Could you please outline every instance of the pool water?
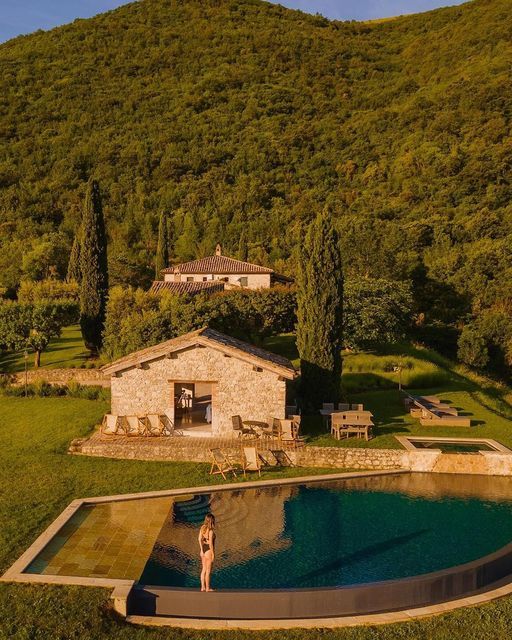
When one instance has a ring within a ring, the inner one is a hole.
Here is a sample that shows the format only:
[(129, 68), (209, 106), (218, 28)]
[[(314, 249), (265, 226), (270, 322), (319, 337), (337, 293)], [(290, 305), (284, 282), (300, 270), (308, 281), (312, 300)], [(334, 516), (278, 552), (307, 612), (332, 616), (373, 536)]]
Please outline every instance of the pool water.
[(464, 482), (475, 486), (474, 480), (466, 477), (437, 478), (427, 474), (408, 474), (403, 476), (386, 476), (346, 481), (254, 490), (244, 490), (197, 496), (172, 508), (139, 580), (143, 584), (197, 588), (199, 572), (197, 529), (207, 511), (211, 510), (217, 518), (217, 545), (213, 582), (216, 589), (259, 589), (329, 587), (403, 578), (446, 568), (477, 559), (502, 547), (512, 541), (512, 483), (506, 483), (505, 499), (465, 490)]
[(134, 579), (144, 584), (198, 589), (200, 569), (198, 531), (206, 513), (211, 510), (216, 517), (216, 555), (211, 584), (216, 589), (273, 589), (331, 587), (403, 578), (448, 568), (471, 561), (498, 550), (512, 541), (512, 478), (494, 478), (437, 474), (396, 474), (336, 481), (262, 487), (255, 489), (222, 490), (205, 493), (121, 501), (82, 507), (26, 571), (33, 573)]

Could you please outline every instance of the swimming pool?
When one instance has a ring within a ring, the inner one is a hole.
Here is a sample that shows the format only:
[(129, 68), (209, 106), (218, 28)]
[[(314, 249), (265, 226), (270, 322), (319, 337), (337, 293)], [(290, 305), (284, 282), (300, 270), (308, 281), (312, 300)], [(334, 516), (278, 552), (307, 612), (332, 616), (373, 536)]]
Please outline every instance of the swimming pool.
[[(23, 572), (30, 574), (136, 580), (134, 604), (136, 611), (175, 615), (184, 608), (190, 612), (182, 615), (214, 617), (221, 615), (259, 617), (311, 617), (363, 611), (380, 611), (445, 600), (449, 597), (476, 591), (512, 573), (512, 478), (410, 473), (378, 475), (250, 488), (220, 489), (82, 505)], [(200, 566), (197, 532), (208, 511), (214, 512), (217, 522), (216, 559), (211, 583), (217, 592), (206, 602), (198, 590)], [(483, 559), (492, 559), (483, 573), (479, 564)], [(465, 573), (460, 577), (456, 573), (462, 565)], [(438, 587), (446, 577), (446, 587)]]
[(489, 452), (495, 452), (508, 455), (512, 454), (512, 451), (499, 442), (493, 439), (471, 438), (428, 437), (414, 436), (394, 436), (407, 450), (424, 449), (438, 450), (443, 453), (454, 454), (479, 454)]

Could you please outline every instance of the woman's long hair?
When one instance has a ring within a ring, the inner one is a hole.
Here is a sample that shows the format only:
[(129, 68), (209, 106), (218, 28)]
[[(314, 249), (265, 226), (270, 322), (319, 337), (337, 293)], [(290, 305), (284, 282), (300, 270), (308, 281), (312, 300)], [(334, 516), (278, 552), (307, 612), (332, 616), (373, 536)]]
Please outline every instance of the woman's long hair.
[(205, 517), (203, 525), (201, 527), (201, 536), (208, 537), (210, 531), (215, 531), (215, 516), (211, 513), (207, 513)]

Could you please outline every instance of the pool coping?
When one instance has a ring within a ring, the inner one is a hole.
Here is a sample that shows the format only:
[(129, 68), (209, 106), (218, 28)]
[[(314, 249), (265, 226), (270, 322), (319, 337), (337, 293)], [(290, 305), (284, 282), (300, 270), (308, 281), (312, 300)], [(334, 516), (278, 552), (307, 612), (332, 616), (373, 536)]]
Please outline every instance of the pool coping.
[(417, 619), (441, 615), (462, 608), (479, 606), (508, 595), (512, 594), (512, 582), (508, 582), (497, 588), (477, 594), (433, 605), (411, 609), (381, 613), (321, 618), (309, 618), (282, 620), (269, 619), (265, 620), (244, 620), (222, 619), (188, 618), (128, 615), (126, 617), (127, 622), (136, 625), (163, 627), (198, 630), (251, 630), (258, 631), (284, 629), (308, 629), (337, 628), (391, 624), (411, 621)]
[(225, 629), (241, 629), (262, 630), (304, 628), (332, 628), (387, 624), (409, 621), (416, 618), (438, 615), (464, 607), (475, 606), (512, 594), (512, 582), (508, 576), (490, 586), (470, 595), (434, 604), (395, 611), (313, 618), (269, 619), (236, 619), (151, 616), (129, 615), (128, 600), (136, 580), (36, 574), (22, 573), (76, 512), (83, 505), (209, 492), (214, 491), (226, 491), (243, 488), (249, 489), (270, 486), (288, 485), (375, 476), (409, 474), (415, 471), (390, 469), (382, 470), (338, 473), (246, 482), (239, 482), (164, 490), (93, 497), (73, 500), (21, 556), (0, 577), (0, 582), (9, 582), (41, 584), (73, 585), (113, 589), (111, 596), (114, 610), (133, 625), (161, 626), (208, 630)]
[[(400, 436), (394, 435), (395, 439), (408, 451), (418, 451), (420, 450), (411, 443), (415, 441), (440, 442), (457, 442), (463, 444), (477, 444), (482, 443), (494, 449), (490, 451), (481, 450), (477, 452), (483, 455), (494, 454), (507, 454), (512, 455), (512, 450), (503, 445), (499, 442), (493, 439), (485, 438), (458, 437), (426, 436)], [(442, 449), (429, 448), (430, 451), (442, 452)]]
[(242, 488), (247, 489), (271, 486), (279, 486), (355, 478), (388, 475), (407, 474), (411, 471), (401, 470), (383, 470), (321, 474), (288, 478), (230, 483), (173, 489), (83, 498), (73, 500), (39, 536), (28, 548), (5, 572), (0, 578), (0, 582), (40, 583), (100, 587), (124, 588), (135, 584), (135, 580), (73, 576), (36, 574), (24, 573), (28, 567), (56, 535), (59, 531), (82, 506), (114, 502), (182, 495), (193, 493), (206, 493), (212, 491), (228, 491)]

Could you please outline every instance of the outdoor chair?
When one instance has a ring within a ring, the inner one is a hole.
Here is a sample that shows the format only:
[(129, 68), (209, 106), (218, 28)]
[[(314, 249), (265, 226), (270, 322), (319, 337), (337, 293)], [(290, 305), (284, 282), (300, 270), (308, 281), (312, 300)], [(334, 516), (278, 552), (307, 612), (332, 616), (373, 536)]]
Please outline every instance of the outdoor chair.
[(168, 412), (166, 412), (160, 416), (160, 417), (164, 425), (164, 429), (161, 435), (168, 436), (183, 436), (183, 430), (176, 428), (174, 422), (170, 417)]
[(339, 403), (338, 406), (338, 411), (342, 412), (345, 411), (349, 411), (350, 409), (350, 404), (346, 403)]
[(293, 420), (283, 419), (285, 420), (280, 420), (281, 432), (281, 440), (286, 441), (294, 441), (295, 437), (293, 425)]
[(267, 419), (267, 423), (269, 427), (270, 434), (273, 439), (280, 439), (281, 435), (281, 431), (280, 420), (277, 418), (272, 417)]
[(291, 415), (290, 418), (292, 422), (292, 432), (294, 437), (294, 441), (300, 439), (299, 432), (300, 432), (301, 420), (301, 416), (299, 415)]
[(322, 410), (325, 411), (334, 411), (335, 407), (334, 408), (334, 403), (323, 403), (322, 406)]
[(256, 447), (245, 447), (245, 445), (242, 449), (242, 469), (245, 478), (246, 476), (246, 471), (257, 471), (260, 478), (261, 476), (261, 468), (262, 464), (261, 457), (257, 451)]
[(223, 479), (226, 480), (226, 473), (232, 473), (236, 479), (236, 470), (235, 465), (227, 455), (219, 448), (209, 450), (212, 457), (212, 464), (210, 470), (210, 475), (214, 475), (218, 474), (222, 475)]
[(144, 435), (155, 437), (165, 436), (180, 435), (175, 429), (173, 423), (166, 414), (148, 414), (146, 417), (146, 434)]
[(354, 411), (363, 411), (364, 409), (364, 405), (362, 404), (352, 404), (351, 406), (351, 410)]
[(285, 410), (285, 414), (288, 419), (291, 415), (294, 415), (298, 413), (298, 410), (297, 405), (286, 405)]
[(241, 416), (237, 415), (232, 417), (232, 421), (233, 429), (236, 433), (237, 431), (237, 436), (240, 438), (247, 436), (258, 436), (252, 428), (244, 426), (242, 421)]
[(281, 449), (270, 449), (269, 451), (275, 459), (277, 466), (286, 467), (291, 467), (295, 466), (291, 459), (285, 451)]
[(128, 416), (124, 416), (124, 432), (126, 436), (131, 437), (142, 435), (145, 429), (144, 425), (141, 421), (140, 417), (136, 415), (130, 415)]
[(110, 414), (106, 414), (103, 418), (101, 428), (101, 433), (105, 435), (116, 435), (122, 431), (122, 421), (120, 416)]

